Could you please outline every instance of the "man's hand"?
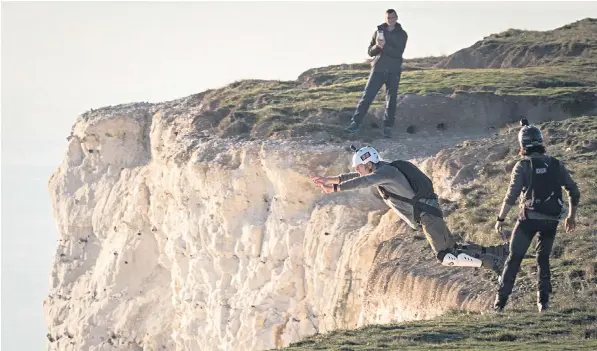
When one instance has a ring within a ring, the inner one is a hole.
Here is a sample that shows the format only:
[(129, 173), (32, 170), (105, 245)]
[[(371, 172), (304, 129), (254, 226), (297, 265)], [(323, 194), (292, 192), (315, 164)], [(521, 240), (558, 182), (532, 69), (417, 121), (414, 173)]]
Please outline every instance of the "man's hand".
[(383, 49), (384, 45), (385, 45), (385, 41), (378, 38), (376, 38), (376, 45), (381, 49)]
[(314, 183), (319, 186), (322, 185), (330, 185), (337, 184), (338, 182), (338, 177), (324, 177), (313, 175), (312, 174), (311, 178)]
[[(500, 211), (496, 219), (495, 229), (496, 231), (504, 241), (504, 242), (508, 242), (509, 240), (508, 236), (503, 232), (503, 225), (507, 215), (512, 207), (513, 206), (509, 205), (505, 202), (504, 202)], [(503, 220), (496, 220), (498, 219), (505, 219)]]
[(504, 223), (503, 221), (496, 221), (495, 226), (496, 227), (494, 227), (497, 234), (506, 242), (508, 241), (508, 239), (504, 233), (503, 229)]
[(567, 233), (569, 233), (575, 230), (576, 224), (575, 218), (573, 217), (567, 217), (565, 220), (565, 229)]

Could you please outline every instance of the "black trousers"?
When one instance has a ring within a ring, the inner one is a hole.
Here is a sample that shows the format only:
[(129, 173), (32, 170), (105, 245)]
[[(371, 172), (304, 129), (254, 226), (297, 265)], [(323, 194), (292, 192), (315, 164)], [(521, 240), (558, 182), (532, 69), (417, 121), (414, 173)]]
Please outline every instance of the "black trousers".
[(537, 286), (540, 302), (547, 303), (549, 295), (551, 291), (551, 279), (549, 257), (553, 247), (558, 221), (548, 220), (524, 219), (519, 219), (516, 224), (513, 233), (510, 245), (510, 252), (505, 264), (498, 292), (498, 297), (505, 302), (511, 293), (515, 282), (516, 276), (519, 271), (521, 263), (535, 235), (538, 233), (538, 240), (536, 248), (537, 254), (538, 273), (537, 275), (538, 279)]
[(401, 71), (394, 72), (386, 71), (378, 71), (372, 70), (369, 77), (361, 98), (353, 115), (352, 122), (360, 126), (370, 106), (380, 89), (385, 83), (386, 89), (386, 101), (384, 119), (384, 127), (394, 127), (397, 104), (397, 97), (401, 75)]

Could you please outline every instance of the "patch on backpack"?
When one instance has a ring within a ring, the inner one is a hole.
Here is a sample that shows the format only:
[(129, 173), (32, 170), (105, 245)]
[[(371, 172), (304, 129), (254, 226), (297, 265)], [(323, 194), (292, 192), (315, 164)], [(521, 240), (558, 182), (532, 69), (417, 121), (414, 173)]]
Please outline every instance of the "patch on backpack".
[(543, 174), (547, 173), (547, 168), (536, 168), (536, 174)]

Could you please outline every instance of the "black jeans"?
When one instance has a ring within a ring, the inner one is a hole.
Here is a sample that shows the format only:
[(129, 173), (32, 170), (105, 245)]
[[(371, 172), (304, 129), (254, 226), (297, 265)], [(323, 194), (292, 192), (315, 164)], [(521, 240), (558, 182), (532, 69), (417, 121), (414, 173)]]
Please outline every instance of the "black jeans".
[(362, 96), (353, 115), (352, 122), (360, 126), (364, 117), (367, 113), (369, 108), (375, 97), (383, 85), (385, 84), (386, 88), (386, 102), (384, 118), (384, 126), (389, 127), (393, 127), (395, 119), (399, 83), (401, 75), (401, 71), (394, 72), (384, 71), (376, 71), (372, 70), (369, 77)]
[(549, 294), (551, 290), (549, 257), (551, 253), (556, 233), (558, 221), (548, 220), (519, 219), (515, 226), (510, 245), (510, 252), (505, 264), (498, 292), (498, 298), (505, 303), (512, 291), (514, 283), (522, 261), (528, 249), (535, 234), (539, 233), (536, 249), (537, 253), (538, 275), (538, 283), (537, 287), (539, 294), (542, 303), (547, 303)]

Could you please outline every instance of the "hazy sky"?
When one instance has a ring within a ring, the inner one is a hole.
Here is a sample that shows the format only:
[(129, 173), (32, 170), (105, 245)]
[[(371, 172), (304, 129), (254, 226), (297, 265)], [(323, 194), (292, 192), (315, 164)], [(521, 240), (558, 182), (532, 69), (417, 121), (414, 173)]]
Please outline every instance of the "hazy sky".
[(32, 3), (2, 2), (1, 30), (2, 201), (2, 350), (40, 350), (44, 348), (46, 332), (41, 303), (48, 291), (48, 279), (57, 237), (46, 182), (62, 160), (70, 130), (78, 114), (92, 108), (137, 101), (159, 102), (185, 96), (247, 78), (292, 80), (309, 68), (335, 64), (361, 62), (367, 58), (366, 49), (376, 25), (382, 23), (386, 8), (396, 8), (401, 23), (409, 35), (405, 58), (448, 54), (469, 45), (489, 34), (513, 28), (540, 30), (552, 29), (586, 17), (597, 17), (597, 2), (391, 2), (373, 3), (351, 2), (167, 2), (118, 2), (106, 3), (92, 2)]

